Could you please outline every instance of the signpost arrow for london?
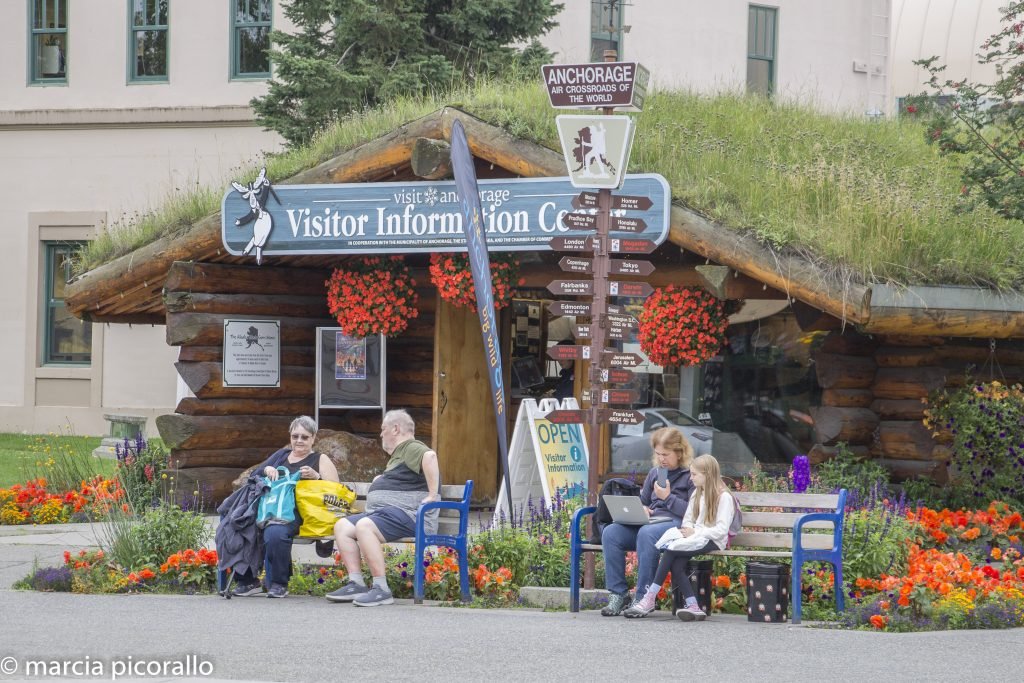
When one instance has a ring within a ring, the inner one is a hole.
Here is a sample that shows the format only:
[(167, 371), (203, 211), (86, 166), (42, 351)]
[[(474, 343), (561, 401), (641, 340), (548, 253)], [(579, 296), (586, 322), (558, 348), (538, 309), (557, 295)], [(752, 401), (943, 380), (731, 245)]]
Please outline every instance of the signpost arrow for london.
[(598, 409), (598, 418), (612, 424), (638, 424), (644, 421), (643, 414), (636, 410), (607, 408), (605, 409)]
[(588, 296), (593, 294), (593, 282), (590, 280), (554, 280), (546, 288), (554, 294), (559, 295), (582, 296)]
[(646, 298), (654, 291), (652, 286), (645, 282), (627, 282), (609, 281), (609, 296), (616, 296), (642, 298)]
[(547, 355), (553, 360), (588, 360), (590, 356), (590, 347), (578, 345), (557, 345), (548, 348)]
[(586, 252), (591, 251), (594, 247), (594, 241), (592, 237), (571, 237), (562, 236), (552, 238), (549, 243), (551, 249), (557, 251)]
[(590, 421), (590, 409), (562, 409), (549, 412), (545, 417), (549, 422), (556, 424), (581, 424)]
[(597, 228), (597, 217), (595, 214), (573, 213), (567, 213), (562, 216), (562, 221), (567, 228), (579, 230), (592, 230)]
[(612, 259), (610, 262), (610, 273), (620, 275), (634, 275), (645, 276), (650, 274), (656, 269), (649, 261), (625, 259)]
[(652, 240), (638, 239), (628, 239), (612, 238), (608, 240), (610, 251), (614, 253), (635, 253), (650, 254), (656, 249), (657, 245)]
[(640, 365), (644, 362), (642, 357), (634, 353), (626, 352), (620, 352), (606, 351), (601, 354), (601, 366), (609, 368), (628, 368)]
[(550, 304), (548, 309), (552, 316), (591, 316), (591, 304), (586, 302), (557, 301)]
[(590, 258), (566, 256), (559, 260), (560, 269), (566, 272), (585, 273), (592, 273), (593, 260)]
[(645, 231), (647, 227), (647, 222), (639, 218), (617, 217), (612, 217), (611, 221), (611, 231), (638, 233)]

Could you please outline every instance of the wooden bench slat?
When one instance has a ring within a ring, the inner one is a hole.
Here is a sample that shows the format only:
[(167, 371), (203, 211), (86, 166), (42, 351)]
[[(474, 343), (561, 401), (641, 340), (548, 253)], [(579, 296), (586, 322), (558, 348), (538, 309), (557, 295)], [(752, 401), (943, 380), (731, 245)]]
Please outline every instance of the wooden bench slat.
[(838, 503), (838, 494), (807, 494), (752, 492), (747, 492), (733, 492), (734, 497), (741, 505), (767, 507), (800, 508), (822, 508), (834, 511)]
[(792, 558), (792, 553), (788, 551), (775, 551), (756, 549), (735, 550), (730, 549), (721, 551), (713, 551), (708, 555), (724, 556), (747, 557), (779, 557)]
[[(771, 512), (749, 511), (742, 511), (742, 518), (743, 527), (774, 528), (782, 528), (793, 529), (797, 521), (804, 513)], [(823, 529), (831, 531), (833, 527), (833, 523), (829, 521), (813, 521), (805, 524), (803, 529)]]
[[(732, 547), (771, 548), (793, 548), (793, 533), (750, 532), (742, 531), (732, 540)], [(801, 543), (804, 548), (811, 549), (831, 549), (833, 542), (833, 534), (801, 534)]]
[[(465, 491), (465, 485), (442, 485), (440, 491), (442, 500), (462, 501)], [(370, 488), (371, 482), (341, 482), (346, 486), (353, 490), (359, 498), (365, 498)]]

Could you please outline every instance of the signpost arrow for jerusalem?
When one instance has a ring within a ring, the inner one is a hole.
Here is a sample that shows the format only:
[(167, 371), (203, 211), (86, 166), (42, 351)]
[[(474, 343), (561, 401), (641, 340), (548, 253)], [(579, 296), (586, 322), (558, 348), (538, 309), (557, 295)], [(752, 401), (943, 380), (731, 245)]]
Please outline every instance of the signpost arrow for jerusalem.
[(579, 230), (593, 230), (597, 228), (597, 215), (593, 214), (573, 213), (567, 213), (562, 216), (562, 222), (567, 228)]
[(604, 409), (598, 409), (598, 416), (600, 420), (612, 424), (638, 424), (644, 421), (643, 414), (636, 410), (606, 408)]
[(547, 289), (554, 294), (559, 295), (588, 296), (593, 294), (593, 281), (589, 280), (555, 280), (548, 285)]
[(609, 296), (616, 296), (642, 298), (646, 298), (654, 291), (652, 286), (645, 282), (629, 282), (609, 281)]
[(559, 260), (560, 269), (566, 272), (585, 273), (592, 273), (593, 267), (592, 268), (593, 260), (590, 258), (566, 256)]
[(561, 316), (591, 316), (591, 304), (586, 302), (555, 301), (547, 307), (552, 316), (558, 317)]
[(626, 352), (620, 352), (606, 351), (601, 354), (601, 366), (607, 368), (630, 368), (643, 364), (643, 358), (634, 353)]
[(612, 259), (610, 262), (610, 273), (618, 275), (632, 275), (647, 276), (653, 272), (655, 268), (649, 261), (626, 259)]

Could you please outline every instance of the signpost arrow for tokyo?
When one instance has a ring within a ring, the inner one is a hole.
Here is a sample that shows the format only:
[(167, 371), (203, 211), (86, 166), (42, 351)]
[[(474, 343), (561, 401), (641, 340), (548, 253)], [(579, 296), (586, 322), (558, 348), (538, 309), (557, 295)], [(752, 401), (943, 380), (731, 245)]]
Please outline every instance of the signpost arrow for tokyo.
[(612, 424), (638, 424), (643, 422), (644, 418), (643, 414), (636, 410), (608, 408), (597, 410), (599, 419)]
[(559, 260), (559, 265), (562, 270), (566, 272), (585, 273), (592, 273), (593, 260), (590, 258), (566, 256)]
[(555, 280), (548, 285), (547, 289), (554, 294), (559, 295), (588, 296), (593, 294), (593, 282), (590, 280)]
[(610, 274), (632, 275), (647, 276), (653, 272), (655, 268), (649, 261), (626, 259), (612, 259), (610, 262)]

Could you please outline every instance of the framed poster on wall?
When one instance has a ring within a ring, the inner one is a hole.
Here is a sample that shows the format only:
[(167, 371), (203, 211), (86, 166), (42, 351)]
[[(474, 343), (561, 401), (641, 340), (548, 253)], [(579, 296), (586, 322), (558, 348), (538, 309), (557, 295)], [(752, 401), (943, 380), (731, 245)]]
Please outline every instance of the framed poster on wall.
[(222, 366), (222, 386), (227, 387), (279, 387), (281, 380), (280, 345), (280, 320), (250, 320), (224, 319)]
[(346, 336), (339, 327), (318, 327), (316, 341), (316, 398), (317, 418), (320, 409), (385, 409), (386, 387), (386, 370), (385, 339), (383, 335), (362, 338)]

